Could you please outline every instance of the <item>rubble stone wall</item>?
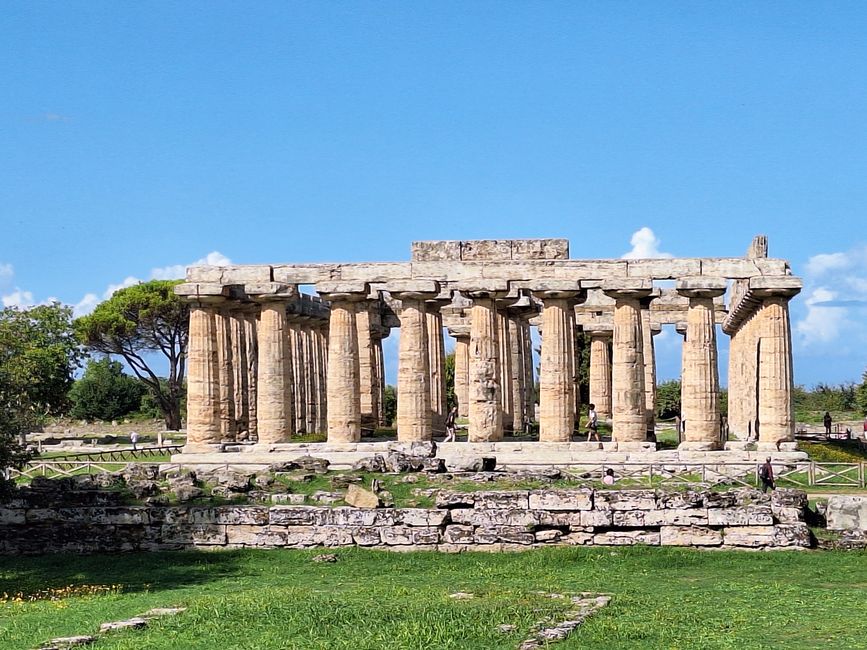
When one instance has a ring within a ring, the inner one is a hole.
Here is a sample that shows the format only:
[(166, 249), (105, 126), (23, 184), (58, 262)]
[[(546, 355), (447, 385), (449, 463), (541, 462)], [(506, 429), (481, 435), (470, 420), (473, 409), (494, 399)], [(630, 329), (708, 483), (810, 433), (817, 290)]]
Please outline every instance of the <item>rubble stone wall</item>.
[(0, 555), (175, 550), (197, 548), (293, 548), (354, 546), (409, 550), (434, 550), (452, 552), (467, 550), (517, 550), (552, 545), (635, 545), (767, 549), (811, 547), (813, 540), (804, 519), (806, 493), (795, 490), (777, 490), (770, 499), (753, 490), (664, 492), (655, 490), (597, 490), (583, 489), (461, 493), (439, 492), (435, 508), (364, 508), (280, 505), (206, 506), (119, 506), (110, 493), (94, 492), (58, 495), (21, 491), (18, 498), (0, 506)]

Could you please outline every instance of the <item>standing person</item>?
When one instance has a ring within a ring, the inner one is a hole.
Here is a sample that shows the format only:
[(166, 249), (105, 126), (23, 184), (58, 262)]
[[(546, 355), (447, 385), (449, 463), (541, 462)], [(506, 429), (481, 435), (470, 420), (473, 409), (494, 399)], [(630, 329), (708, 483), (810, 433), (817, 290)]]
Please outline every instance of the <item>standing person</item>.
[(762, 485), (762, 492), (766, 493), (768, 489), (775, 490), (774, 474), (771, 462), (771, 458), (767, 457), (765, 462), (759, 469), (759, 475)]
[(138, 434), (135, 430), (130, 433), (130, 442), (131, 440), (133, 450), (137, 450)]
[(598, 416), (595, 410), (595, 404), (589, 404), (588, 419), (588, 431), (587, 440), (589, 443), (592, 435), (596, 441), (601, 441), (598, 434)]
[(825, 430), (825, 435), (830, 437), (831, 431), (832, 419), (829, 412), (826, 411), (823, 418), (823, 422)]
[(456, 424), (456, 419), (458, 411), (458, 408), (455, 404), (448, 413), (445, 423), (446, 438), (442, 442), (451, 442), (455, 440)]

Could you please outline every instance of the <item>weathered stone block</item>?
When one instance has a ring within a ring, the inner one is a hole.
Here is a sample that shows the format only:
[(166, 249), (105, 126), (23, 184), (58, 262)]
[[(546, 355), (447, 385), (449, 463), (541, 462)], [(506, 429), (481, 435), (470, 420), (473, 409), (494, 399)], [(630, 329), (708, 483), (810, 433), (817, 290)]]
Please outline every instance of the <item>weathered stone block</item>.
[(662, 509), (649, 511), (638, 510), (624, 511), (613, 511), (613, 526), (632, 527), (638, 527), (672, 525), (670, 526), (708, 525), (708, 514), (706, 510), (700, 509)]
[(260, 506), (223, 506), (215, 509), (215, 522), (219, 524), (240, 524), (261, 526), (269, 523), (270, 519), (269, 508)]
[(548, 530), (535, 531), (535, 541), (538, 542), (543, 543), (558, 542), (563, 535), (563, 531), (556, 529), (548, 529)]
[(161, 531), (162, 541), (169, 544), (176, 543), (198, 545), (222, 545), (226, 543), (226, 526), (214, 524), (181, 524), (177, 525), (163, 524)]
[(500, 542), (523, 545), (527, 545), (532, 544), (535, 540), (534, 534), (524, 527), (516, 526), (494, 526), (490, 527), (478, 527), (475, 531), (475, 542), (481, 544), (488, 544)]
[(795, 523), (791, 524), (780, 524), (774, 527), (773, 545), (777, 547), (795, 547), (808, 548), (812, 546), (813, 540), (811, 532), (806, 524), (802, 523)]
[(11, 525), (20, 525), (25, 523), (25, 511), (22, 509), (0, 508), (0, 525), (4, 526)]
[(712, 526), (738, 526), (769, 525), (773, 524), (773, 519), (770, 506), (762, 505), (747, 505), (743, 506), (722, 509), (712, 508), (707, 511), (708, 519), (708, 524)]
[(267, 547), (282, 546), (286, 546), (288, 534), (285, 528), (276, 527), (272, 529), (266, 526), (256, 525), (237, 524), (226, 526), (227, 543), (237, 545)]
[(447, 526), (443, 534), (443, 542), (449, 544), (472, 544), (474, 540), (474, 527), (469, 525), (457, 525), (453, 524)]
[(609, 510), (592, 510), (590, 511), (582, 511), (580, 514), (580, 526), (585, 527), (605, 527), (613, 525), (613, 511)]
[(337, 526), (389, 526), (394, 524), (396, 520), (395, 512), (391, 510), (345, 507), (336, 507), (334, 508), (323, 508), (318, 519), (319, 524)]
[(598, 545), (634, 545), (639, 544), (660, 546), (660, 533), (656, 531), (637, 530), (623, 531), (613, 530), (594, 534), (593, 539), (593, 544)]
[(567, 239), (520, 239), (511, 241), (511, 260), (564, 260), (569, 258), (569, 243)]
[(381, 538), (383, 543), (389, 545), (409, 545), (413, 544), (413, 528), (406, 526), (395, 525), (381, 528)]
[(475, 493), (460, 493), (441, 491), (436, 494), (436, 508), (472, 508), (475, 503)]
[(300, 526), (310, 526), (318, 524), (321, 519), (322, 509), (314, 506), (273, 506), (269, 508), (269, 523), (275, 525)]
[(529, 506), (529, 491), (518, 491), (504, 492), (476, 492), (474, 506), (477, 509), (527, 509)]
[(622, 511), (633, 510), (652, 510), (656, 509), (656, 493), (652, 490), (634, 490), (630, 491), (626, 490), (608, 491), (601, 490), (597, 492), (594, 497), (594, 508), (598, 510), (618, 510)]
[(698, 526), (686, 526), (676, 525), (674, 526), (662, 526), (660, 529), (660, 541), (661, 545), (681, 546), (720, 546), (724, 540), (720, 531)]
[(465, 261), (510, 260), (511, 260), (511, 240), (467, 240), (461, 242), (461, 259)]
[(377, 546), (382, 542), (381, 537), (381, 530), (379, 527), (361, 526), (352, 531), (353, 538), (356, 544), (360, 546)]
[(668, 509), (701, 508), (704, 503), (704, 493), (691, 490), (687, 490), (683, 492), (662, 492), (658, 494), (657, 503), (657, 508)]
[(773, 543), (775, 533), (774, 526), (769, 525), (765, 526), (735, 526), (723, 528), (723, 538), (725, 546), (759, 547), (769, 545)]
[(450, 515), (447, 511), (416, 508), (408, 508), (406, 509), (397, 509), (393, 511), (392, 510), (395, 520), (409, 526), (442, 526)]
[(589, 545), (593, 543), (593, 538), (594, 536), (592, 532), (582, 531), (570, 531), (569, 533), (562, 536), (559, 541), (563, 544), (570, 545)]
[(451, 511), (451, 521), (458, 524), (464, 524), (480, 526), (532, 526), (539, 523), (539, 513), (535, 511), (517, 509), (492, 509), (488, 510), (474, 509), (456, 509)]
[(461, 259), (461, 241), (420, 241), (412, 242), (411, 247), (411, 259), (414, 261), (430, 261), (453, 260), (457, 261)]
[(146, 524), (150, 523), (149, 510), (147, 507), (136, 506), (105, 508), (89, 508), (89, 520), (92, 524), (111, 525), (122, 525), (126, 526)]
[(593, 505), (593, 490), (589, 488), (570, 490), (546, 490), (529, 492), (529, 508), (535, 510), (566, 510), (570, 511), (581, 510), (590, 510)]
[(854, 496), (836, 495), (829, 497), (826, 511), (827, 527), (832, 530), (856, 530), (867, 531), (867, 496)]

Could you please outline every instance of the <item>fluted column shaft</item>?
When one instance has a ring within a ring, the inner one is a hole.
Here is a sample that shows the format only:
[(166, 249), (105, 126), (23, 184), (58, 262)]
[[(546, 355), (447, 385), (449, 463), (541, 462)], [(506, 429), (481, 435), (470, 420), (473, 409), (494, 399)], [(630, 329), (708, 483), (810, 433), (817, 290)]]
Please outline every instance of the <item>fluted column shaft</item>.
[(205, 444), (218, 443), (221, 436), (219, 410), (220, 393), (218, 384), (219, 376), (217, 349), (217, 332), (214, 307), (200, 304), (192, 304), (190, 311), (190, 325), (188, 349), (187, 444)]
[(385, 417), (384, 405), (385, 399), (385, 372), (383, 350), (383, 338), (378, 338), (374, 340), (374, 366), (376, 370), (376, 393), (377, 397), (376, 404), (376, 422), (378, 427), (385, 427), (391, 425), (391, 422), (386, 422)]
[(719, 447), (720, 441), (719, 380), (713, 295), (690, 295), (687, 317), (687, 331), (683, 356), (682, 410), (686, 425), (683, 439), (684, 443), (690, 446), (697, 444), (710, 448)]
[(507, 319), (509, 339), (510, 373), (510, 386), (512, 394), (512, 431), (524, 431), (524, 416), (526, 407), (524, 403), (525, 395), (525, 375), (523, 364), (521, 341), (521, 328), (518, 317), (509, 315)]
[(216, 311), (215, 316), (217, 339), (218, 371), (220, 426), (221, 438), (224, 440), (234, 440), (235, 436), (234, 372), (233, 365), (231, 337), (231, 318), (227, 308), (224, 307)]
[(759, 374), (759, 332), (761, 320), (758, 315), (754, 314), (746, 321), (744, 329), (745, 336), (744, 345), (745, 350), (744, 359), (744, 373), (743, 378), (744, 394), (743, 407), (747, 433), (753, 439), (757, 439), (757, 434), (759, 418), (759, 400), (758, 396)]
[(257, 408), (258, 390), (258, 339), (257, 332), (258, 308), (256, 313), (245, 313), (244, 318), (244, 329), (245, 345), (247, 352), (246, 376), (247, 380), (247, 391), (248, 439), (255, 441), (258, 437), (258, 412)]
[(502, 412), (503, 431), (513, 431), (514, 406), (512, 385), (511, 348), (508, 318), (503, 311), (497, 311), (498, 341), (500, 365), (500, 399)]
[(233, 395), (236, 435), (249, 435), (249, 390), (247, 369), (248, 365), (245, 329), (245, 315), (239, 311), (232, 311), (230, 315), (230, 332), (232, 356), (233, 384)]
[(590, 394), (590, 403), (594, 404), (599, 419), (611, 419), (612, 412), (611, 383), (612, 379), (610, 347), (611, 332), (592, 332), (591, 337), (590, 364), (589, 372)]
[(792, 352), (790, 322), (788, 306), (790, 296), (769, 295), (764, 301), (759, 314), (761, 336), (759, 346), (759, 385), (758, 396), (759, 442), (775, 445), (781, 442), (794, 440)]
[(612, 402), (613, 440), (620, 442), (642, 442), (646, 440), (646, 403), (645, 405), (643, 342), (641, 322), (641, 307), (638, 299), (634, 297), (622, 296), (616, 298), (613, 317)]
[(653, 433), (655, 429), (656, 391), (656, 376), (655, 349), (649, 308), (642, 308), (642, 333), (644, 368), (645, 381), (644, 385), (645, 395), (645, 407), (646, 429), (648, 433)]
[(428, 344), (428, 328), (424, 302), (421, 297), (411, 294), (401, 294), (401, 328), (399, 346), (397, 402), (397, 433), (399, 441), (424, 441), (432, 439), (431, 405), (431, 395)]
[(468, 417), (469, 413), (469, 346), (470, 336), (455, 335), (455, 347), (454, 351), (455, 357), (455, 395), (458, 405), (458, 415), (461, 417)]
[(331, 310), (329, 324), (327, 375), (328, 442), (359, 442), (361, 435), (361, 423), (359, 369), (359, 361), (356, 316), (356, 301), (341, 294), (331, 296)]
[(374, 365), (374, 353), (372, 343), (370, 306), (368, 302), (362, 302), (357, 306), (356, 322), (358, 332), (360, 403), (362, 423), (364, 427), (375, 427), (375, 418), (374, 411), (375, 401), (374, 393), (376, 389)]
[(561, 442), (571, 440), (574, 427), (575, 408), (574, 383), (574, 313), (569, 298), (545, 297), (542, 315), (542, 337), (540, 379), (540, 442)]
[(536, 390), (532, 340), (530, 325), (527, 321), (522, 321), (521, 326), (521, 343), (524, 378), (524, 387), (525, 393), (524, 397), (525, 411), (524, 417), (526, 422), (534, 422), (536, 418), (535, 411)]
[(304, 350), (303, 354), (304, 364), (304, 376), (303, 374), (305, 392), (304, 417), (304, 430), (309, 433), (316, 430), (316, 413), (318, 406), (317, 384), (314, 340), (315, 334), (315, 329), (309, 321), (304, 323), (301, 329)]
[(429, 361), (431, 404), (431, 425), (434, 432), (438, 434), (445, 430), (446, 407), (445, 358), (442, 316), (435, 302), (429, 302), (426, 307), (427, 311), (425, 315), (428, 357)]
[(258, 361), (257, 398), (258, 440), (262, 444), (286, 442), (294, 431), (294, 399), (292, 359), (289, 342), (286, 306), (284, 302), (262, 302), (257, 335), (259, 357)]
[(301, 317), (292, 315), (287, 322), (287, 341), (291, 362), (290, 361), (292, 384), (292, 401), (293, 427), (295, 432), (306, 432), (305, 407), (307, 397), (306, 393), (307, 389), (306, 379), (309, 369), (305, 362), (303, 333), (302, 332)]
[(471, 327), (469, 351), (469, 442), (499, 441), (503, 439), (502, 415), (500, 399), (500, 375), (498, 331), (494, 299), (482, 295), (474, 296), (474, 302), (471, 311)]
[(314, 337), (317, 388), (316, 393), (317, 400), (316, 429), (317, 432), (327, 432), (327, 383), (326, 379), (327, 369), (327, 336), (322, 326), (315, 328), (313, 333)]

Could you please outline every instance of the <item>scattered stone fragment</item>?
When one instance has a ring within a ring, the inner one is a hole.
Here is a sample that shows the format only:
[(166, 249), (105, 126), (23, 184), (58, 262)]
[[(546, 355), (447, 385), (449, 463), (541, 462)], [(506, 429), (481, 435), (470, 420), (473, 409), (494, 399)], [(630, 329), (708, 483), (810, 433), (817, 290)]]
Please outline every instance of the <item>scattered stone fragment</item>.
[(348, 486), (347, 492), (344, 498), (345, 502), (349, 505), (361, 508), (376, 508), (380, 506), (380, 498), (376, 493), (354, 484)]
[(474, 594), (466, 592), (457, 592), (449, 595), (449, 597), (458, 600), (465, 600), (474, 598)]
[(133, 618), (126, 620), (102, 623), (100, 626), (99, 631), (103, 633), (113, 631), (127, 629), (139, 629), (145, 627), (148, 623), (147, 619), (139, 617), (133, 617)]
[(87, 635), (79, 635), (81, 636), (63, 637), (55, 638), (40, 646), (40, 650), (67, 650), (71, 648), (79, 647), (91, 644), (96, 641), (96, 637)]
[(320, 554), (313, 557), (312, 560), (313, 562), (322, 563), (334, 563), (338, 561), (338, 556), (335, 554)]
[(186, 607), (167, 607), (165, 608), (154, 608), (140, 615), (139, 618), (143, 618), (145, 619), (176, 615), (186, 611)]
[(509, 624), (500, 624), (497, 628), (500, 633), (507, 634), (513, 632), (517, 630), (517, 626)]

